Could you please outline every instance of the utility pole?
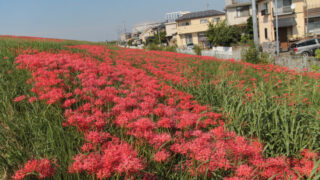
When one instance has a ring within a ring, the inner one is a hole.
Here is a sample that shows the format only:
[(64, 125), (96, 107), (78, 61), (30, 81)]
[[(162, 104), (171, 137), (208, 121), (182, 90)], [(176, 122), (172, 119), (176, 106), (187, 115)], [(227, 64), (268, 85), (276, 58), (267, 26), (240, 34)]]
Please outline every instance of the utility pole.
[(208, 0), (206, 0), (206, 10), (209, 10), (209, 4)]
[(308, 4), (306, 0), (304, 0), (305, 5), (304, 3), (306, 10), (306, 25), (307, 23), (306, 28), (306, 35), (310, 34), (309, 33), (309, 26), (308, 28), (309, 24), (309, 19), (308, 8)]
[(159, 45), (161, 46), (161, 40), (160, 35), (159, 26), (157, 29), (159, 41)]
[(277, 47), (276, 51), (277, 61), (279, 56), (280, 51), (279, 42), (279, 37), (278, 28), (279, 30), (278, 25), (278, 0), (273, 1), (275, 2), (275, 8), (274, 13), (275, 11), (276, 25), (276, 29), (275, 27), (276, 31), (276, 49)]
[(127, 32), (126, 27), (125, 21), (123, 21), (123, 33), (126, 33)]
[(259, 43), (258, 34), (257, 19), (256, 3), (256, 0), (252, 0), (252, 14), (253, 28), (254, 38), (254, 42), (257, 46)]

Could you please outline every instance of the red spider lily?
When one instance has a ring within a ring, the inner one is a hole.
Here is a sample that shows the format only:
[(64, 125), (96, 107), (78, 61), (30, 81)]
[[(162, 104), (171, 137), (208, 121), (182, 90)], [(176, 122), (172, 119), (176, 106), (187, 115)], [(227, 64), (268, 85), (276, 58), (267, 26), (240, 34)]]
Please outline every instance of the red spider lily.
[(18, 102), (23, 100), (27, 98), (27, 96), (23, 95), (22, 96), (16, 97), (14, 100), (14, 102)]
[(25, 164), (23, 168), (17, 171), (13, 177), (13, 179), (17, 180), (24, 179), (24, 177), (25, 177), (32, 174), (32, 175), (36, 175), (41, 179), (50, 177), (55, 174), (56, 168), (54, 167), (58, 165), (54, 162), (51, 162), (47, 159), (41, 159), (39, 160), (30, 160)]
[[(218, 170), (231, 172), (230, 178), (247, 179), (255, 177), (263, 179), (278, 174), (275, 178), (298, 177), (295, 170), (304, 175), (309, 175), (313, 166), (310, 157), (312, 153), (304, 151), (302, 159), (291, 159), (284, 157), (262, 158), (262, 144), (254, 140), (250, 141), (225, 129), (222, 115), (214, 112), (207, 106), (200, 105), (190, 94), (180, 91), (162, 81), (185, 85), (196, 85), (200, 81), (194, 77), (186, 77), (183, 72), (191, 72), (197, 69), (189, 67), (188, 63), (198, 64), (200, 60), (196, 62), (191, 62), (192, 56), (172, 53), (150, 52), (122, 49), (117, 55), (115, 64), (109, 56), (109, 50), (102, 46), (84, 45), (68, 47), (86, 50), (90, 57), (79, 54), (73, 54), (69, 52), (61, 52), (60, 54), (44, 53), (29, 54), (21, 55), (17, 58), (18, 68), (27, 69), (32, 72), (32, 90), (36, 95), (34, 99), (44, 100), (49, 104), (59, 104), (65, 111), (65, 126), (73, 126), (83, 133), (86, 140), (85, 144), (81, 147), (82, 153), (75, 156), (73, 163), (69, 168), (69, 172), (76, 173), (86, 172), (99, 178), (110, 178), (116, 174), (129, 176), (140, 173), (147, 166), (132, 147), (138, 148), (142, 144), (148, 144), (154, 151), (154, 160), (160, 163), (170, 161), (172, 154), (183, 156), (186, 160), (182, 166), (191, 174), (212, 176), (212, 172)], [(248, 93), (244, 97), (247, 101), (255, 95), (251, 92), (257, 79), (233, 81), (235, 88), (247, 89)], [(111, 125), (123, 130), (123, 135), (134, 137), (135, 141), (131, 145), (104, 131)], [(287, 69), (269, 65), (254, 65), (242, 62), (239, 64), (259, 70), (263, 69), (267, 72), (277, 72), (294, 73)], [(268, 81), (274, 80), (270, 74), (261, 75)], [(220, 60), (204, 57), (200, 61), (218, 61)], [(94, 56), (99, 57), (102, 61), (95, 60)], [(234, 72), (229, 71), (228, 75), (233, 76)], [(190, 59), (183, 62), (177, 60)], [(160, 128), (167, 131), (161, 133)], [(151, 77), (148, 73), (155, 75)]]

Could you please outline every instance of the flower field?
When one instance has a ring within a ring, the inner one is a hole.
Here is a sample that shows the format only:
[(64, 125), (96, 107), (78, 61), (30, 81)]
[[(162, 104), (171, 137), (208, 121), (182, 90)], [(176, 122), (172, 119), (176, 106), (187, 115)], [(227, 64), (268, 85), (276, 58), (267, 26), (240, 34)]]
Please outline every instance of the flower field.
[(320, 147), (320, 74), (305, 72), (300, 73), (281, 67), (270, 65), (257, 65), (241, 62), (167, 52), (135, 50), (84, 42), (23, 37), (3, 36), (0, 40), (1, 111), (0, 122), (0, 176), (4, 179), (35, 179), (39, 178), (66, 179), (222, 179), (230, 180), (265, 179), (320, 179), (319, 151)]

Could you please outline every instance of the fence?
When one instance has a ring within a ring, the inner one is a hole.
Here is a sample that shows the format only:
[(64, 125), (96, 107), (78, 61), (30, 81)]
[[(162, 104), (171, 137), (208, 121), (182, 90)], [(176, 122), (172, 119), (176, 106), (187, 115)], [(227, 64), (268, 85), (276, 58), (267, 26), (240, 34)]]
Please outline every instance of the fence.
[[(202, 50), (201, 53), (202, 56), (207, 56), (216, 57), (222, 59), (234, 59), (240, 61), (241, 59), (241, 55), (243, 48), (244, 47), (213, 47), (212, 49), (208, 50)], [(195, 54), (194, 50), (190, 49), (177, 49), (177, 52), (187, 54)]]

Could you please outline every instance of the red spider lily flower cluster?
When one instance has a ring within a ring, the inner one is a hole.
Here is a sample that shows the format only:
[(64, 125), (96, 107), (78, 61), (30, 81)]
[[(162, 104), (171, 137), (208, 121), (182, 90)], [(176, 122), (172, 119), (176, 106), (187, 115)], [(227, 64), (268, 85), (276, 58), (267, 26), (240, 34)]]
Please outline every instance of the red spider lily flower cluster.
[[(85, 134), (86, 143), (81, 147), (82, 153), (75, 156), (73, 164), (69, 168), (69, 173), (87, 172), (100, 178), (108, 178), (118, 174), (130, 177), (140, 173), (147, 165), (144, 159), (139, 156), (136, 148), (145, 144), (153, 148), (153, 160), (161, 165), (171, 159), (171, 155), (178, 154), (185, 158), (185, 163), (179, 168), (185, 169), (192, 175), (204, 176), (203, 175), (213, 176), (215, 171), (232, 171), (231, 175), (225, 179), (267, 179), (274, 175), (278, 180), (290, 176), (294, 179), (309, 175), (314, 167), (314, 162), (312, 157), (319, 158), (310, 151), (303, 151), (301, 159), (290, 159), (285, 157), (263, 158), (262, 153), (263, 146), (257, 141), (250, 141), (225, 129), (222, 115), (214, 112), (207, 106), (200, 105), (190, 94), (177, 90), (164, 82), (171, 82), (177, 84), (199, 84), (195, 77), (184, 77), (179, 69), (186, 68), (186, 72), (195, 70), (187, 68), (187, 63), (174, 63), (173, 53), (164, 53), (163, 58), (158, 58), (147, 53), (144, 55), (150, 58), (149, 60), (142, 56), (143, 51), (121, 50), (115, 61), (110, 58), (110, 51), (103, 46), (81, 45), (70, 47), (87, 50), (91, 57), (83, 54), (74, 54), (63, 51), (58, 54), (39, 52), (41, 53), (20, 55), (17, 59), (18, 68), (27, 69), (32, 72), (32, 79), (28, 82), (34, 85), (31, 91), (37, 95), (28, 99), (30, 101), (43, 100), (50, 104), (60, 104), (65, 111), (65, 126), (73, 126)], [(134, 145), (106, 132), (110, 125), (123, 131), (124, 135), (135, 138)], [(183, 56), (183, 58), (190, 58), (193, 56)], [(145, 173), (145, 177), (153, 176)], [(148, 75), (155, 73), (156, 77)]]
[(52, 162), (47, 159), (42, 159), (38, 160), (30, 160), (25, 164), (23, 168), (17, 171), (14, 176), (13, 179), (18, 180), (24, 179), (27, 176), (31, 175), (35, 175), (39, 177), (41, 179), (50, 177), (55, 174), (56, 168), (55, 169), (56, 163), (54, 162)]

